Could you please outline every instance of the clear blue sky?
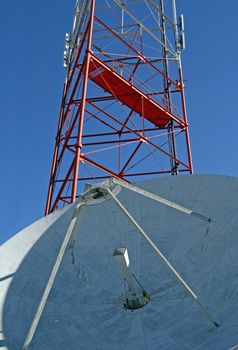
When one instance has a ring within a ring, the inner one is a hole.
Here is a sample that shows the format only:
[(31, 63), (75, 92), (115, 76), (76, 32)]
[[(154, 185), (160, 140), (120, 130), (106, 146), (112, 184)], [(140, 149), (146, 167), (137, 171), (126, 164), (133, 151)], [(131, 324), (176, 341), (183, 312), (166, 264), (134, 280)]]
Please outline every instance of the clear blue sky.
[[(62, 64), (65, 32), (71, 30), (73, 14), (74, 0), (29, 0), (15, 1), (1, 0), (0, 28), (1, 38), (1, 95), (1, 127), (0, 148), (1, 152), (0, 213), (0, 243), (10, 236), (42, 216), (44, 209), (60, 102), (61, 92), (65, 74)], [(237, 33), (237, 24), (238, 2), (234, 0), (226, 1), (222, 0), (206, 1), (177, 0), (178, 14), (185, 13), (186, 50), (183, 56), (184, 77), (186, 81), (186, 95), (195, 173), (211, 173), (238, 176), (236, 136), (238, 127), (238, 120), (236, 107), (238, 70), (237, 59), (238, 52)]]

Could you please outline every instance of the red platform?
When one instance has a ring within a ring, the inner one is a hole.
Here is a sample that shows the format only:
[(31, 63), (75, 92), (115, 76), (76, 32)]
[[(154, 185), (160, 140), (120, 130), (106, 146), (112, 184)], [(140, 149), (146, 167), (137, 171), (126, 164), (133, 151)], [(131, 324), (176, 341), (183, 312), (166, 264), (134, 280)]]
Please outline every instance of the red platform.
[(156, 126), (163, 128), (167, 125), (170, 119), (172, 119), (182, 127), (185, 126), (184, 122), (176, 117), (136, 87), (130, 82), (125, 79), (114, 70), (92, 54), (89, 69), (89, 79), (91, 80), (102, 88), (108, 93), (115, 97), (122, 103), (139, 114), (139, 115), (144, 117)]

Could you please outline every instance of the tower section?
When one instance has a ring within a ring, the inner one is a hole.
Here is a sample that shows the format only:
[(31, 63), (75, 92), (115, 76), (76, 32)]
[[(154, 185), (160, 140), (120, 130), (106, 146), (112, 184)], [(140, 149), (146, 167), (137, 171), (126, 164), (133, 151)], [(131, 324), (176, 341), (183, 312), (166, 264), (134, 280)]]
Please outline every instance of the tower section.
[(97, 182), (112, 176), (128, 182), (159, 175), (186, 173), (192, 173), (192, 161), (189, 138), (181, 60), (181, 52), (185, 47), (183, 15), (177, 19), (175, 0), (165, 1), (126, 1), (110, 0), (100, 1), (92, 0), (84, 1), (76, 1), (72, 34), (66, 34), (64, 57), (64, 64), (66, 71), (66, 79), (64, 85), (46, 206), (46, 215), (65, 204), (74, 202), (86, 182)]

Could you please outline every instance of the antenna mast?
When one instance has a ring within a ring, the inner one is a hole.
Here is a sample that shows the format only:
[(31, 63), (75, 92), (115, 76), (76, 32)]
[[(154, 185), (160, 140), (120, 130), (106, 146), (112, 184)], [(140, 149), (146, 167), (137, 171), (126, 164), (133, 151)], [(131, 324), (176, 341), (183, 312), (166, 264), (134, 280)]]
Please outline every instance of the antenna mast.
[(64, 204), (74, 202), (83, 188), (85, 182), (96, 182), (112, 176), (129, 182), (137, 179), (166, 174), (192, 173), (192, 161), (189, 138), (181, 60), (181, 52), (185, 47), (183, 15), (177, 20), (175, 0), (166, 1), (160, 0), (128, 1), (110, 0), (105, 1), (87, 0), (81, 1), (77, 0), (75, 4), (75, 15), (71, 34), (66, 34), (64, 57), (64, 65), (66, 69), (66, 79), (64, 85), (57, 132), (45, 213), (52, 212)]

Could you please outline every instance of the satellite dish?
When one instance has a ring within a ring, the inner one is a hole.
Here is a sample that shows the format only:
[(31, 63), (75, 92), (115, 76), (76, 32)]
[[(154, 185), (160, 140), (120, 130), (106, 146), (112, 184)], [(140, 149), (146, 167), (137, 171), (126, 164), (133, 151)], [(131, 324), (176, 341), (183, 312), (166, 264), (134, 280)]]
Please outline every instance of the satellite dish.
[[(209, 175), (188, 175), (176, 177), (167, 177), (146, 181), (127, 187), (112, 181), (88, 188), (78, 201), (36, 222), (13, 237), (0, 247), (0, 288), (1, 302), (0, 307), (1, 317), (0, 348), (6, 350), (28, 349), (33, 350), (79, 350), (96, 350), (100, 349), (121, 350), (144, 349), (155, 350), (160, 349), (227, 350), (236, 349), (238, 345), (238, 273), (238, 242), (237, 238), (238, 222), (238, 178)], [(166, 261), (158, 253), (149, 242), (154, 244)], [(39, 304), (44, 306), (39, 313)]]

